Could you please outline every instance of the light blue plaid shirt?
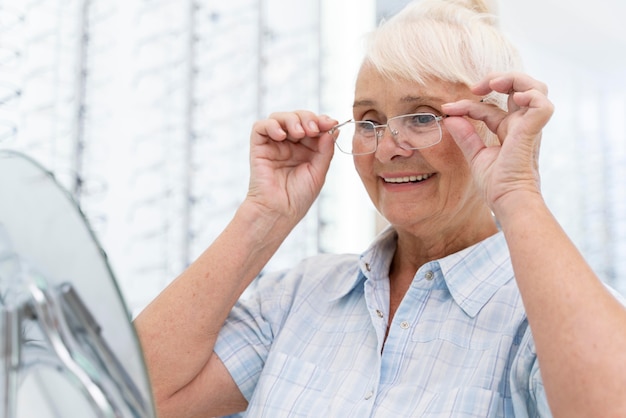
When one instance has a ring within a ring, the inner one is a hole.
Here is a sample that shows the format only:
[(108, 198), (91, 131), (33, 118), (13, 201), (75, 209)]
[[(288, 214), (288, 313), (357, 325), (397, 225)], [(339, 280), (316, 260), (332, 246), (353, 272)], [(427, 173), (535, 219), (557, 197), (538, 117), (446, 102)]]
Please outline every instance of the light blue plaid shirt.
[(395, 417), (551, 417), (540, 375), (534, 346), (502, 232), (456, 254), (422, 265), (392, 320), (386, 342), (389, 307), (388, 271), (396, 244), (395, 232), (388, 228), (363, 255), (321, 255), (306, 260), (292, 270), (260, 277), (253, 290), (235, 306), (220, 335), (215, 349), (249, 402), (246, 416), (274, 418), (287, 417)]

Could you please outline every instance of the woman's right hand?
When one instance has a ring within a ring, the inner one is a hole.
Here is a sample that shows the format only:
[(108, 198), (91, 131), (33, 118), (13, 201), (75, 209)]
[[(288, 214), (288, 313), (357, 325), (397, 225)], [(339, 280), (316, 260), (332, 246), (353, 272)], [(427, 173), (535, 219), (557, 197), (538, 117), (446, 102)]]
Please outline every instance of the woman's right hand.
[(247, 201), (258, 205), (264, 213), (281, 216), (287, 216), (294, 222), (298, 222), (304, 216), (319, 194), (324, 182), (334, 151), (334, 137), (327, 133), (338, 122), (326, 116), (307, 111), (273, 113), (268, 119), (257, 121), (253, 126), (250, 145), (250, 180)]

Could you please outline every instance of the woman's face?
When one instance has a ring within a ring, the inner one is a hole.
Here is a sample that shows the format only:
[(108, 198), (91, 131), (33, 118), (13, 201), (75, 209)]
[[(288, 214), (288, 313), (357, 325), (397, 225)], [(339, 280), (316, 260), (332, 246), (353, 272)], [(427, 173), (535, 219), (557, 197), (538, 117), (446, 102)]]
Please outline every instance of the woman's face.
[[(431, 230), (441, 234), (448, 228), (455, 231), (486, 208), (473, 183), (469, 167), (459, 148), (442, 124), (442, 141), (435, 145), (417, 150), (407, 150), (399, 148), (386, 128), (374, 154), (354, 156), (355, 166), (373, 203), (382, 215), (397, 229), (406, 229), (416, 233)], [(382, 76), (370, 66), (364, 64), (357, 79), (353, 112), (355, 120), (365, 120), (380, 124), (386, 124), (389, 118), (406, 114), (424, 112), (442, 115), (441, 104), (465, 98), (475, 99), (466, 86), (441, 82), (433, 82), (424, 87), (417, 83), (409, 81), (392, 81)]]

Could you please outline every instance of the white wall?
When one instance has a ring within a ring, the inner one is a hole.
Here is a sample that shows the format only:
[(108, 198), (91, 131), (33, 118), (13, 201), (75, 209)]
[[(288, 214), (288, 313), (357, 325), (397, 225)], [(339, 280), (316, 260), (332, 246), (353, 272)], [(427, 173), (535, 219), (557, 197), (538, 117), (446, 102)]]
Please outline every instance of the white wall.
[(541, 159), (542, 187), (548, 203), (561, 223), (601, 278), (626, 294), (626, 265), (624, 258), (626, 247), (626, 30), (624, 23), (626, 4), (617, 0), (605, 0), (591, 4), (581, 1), (559, 2), (552, 0), (531, 0), (524, 2), (500, 2), (502, 27), (518, 46), (526, 64), (526, 71), (548, 85), (550, 99), (555, 103), (555, 114), (544, 132)]
[[(185, 260), (198, 254), (221, 230), (244, 195), (247, 183), (247, 138), (252, 121), (273, 111), (299, 107), (318, 110), (340, 119), (350, 117), (354, 78), (360, 58), (361, 36), (376, 24), (376, 2), (359, 0), (291, 2), (287, 0), (239, 0), (228, 2), (197, 1), (197, 20), (190, 20), (190, 1), (163, 2), (179, 12), (157, 11), (148, 0), (91, 0), (94, 7), (88, 21), (91, 30), (87, 113), (82, 122), (85, 145), (83, 207), (96, 227), (133, 312), (142, 307), (184, 268)], [(590, 5), (581, 1), (530, 0), (523, 2), (500, 1), (499, 8), (503, 28), (520, 48), (529, 73), (547, 83), (557, 111), (545, 132), (541, 161), (544, 192), (556, 215), (601, 276), (626, 292), (626, 195), (626, 125), (626, 32), (623, 25), (626, 5), (618, 0), (604, 0)], [(32, 7), (17, 7), (23, 19), (1, 34), (10, 54), (0, 61), (0, 92), (22, 92), (0, 106), (0, 128), (12, 123), (20, 128), (17, 136), (0, 129), (0, 146), (26, 150), (50, 168), (68, 187), (72, 187), (81, 74), (77, 52), (80, 47), (81, 1), (42, 0)], [(317, 250), (360, 252), (374, 236), (375, 213), (353, 169), (351, 157), (337, 154), (320, 200), (271, 265), (280, 269)], [(190, 63), (188, 28), (192, 23), (200, 36), (193, 68)], [(267, 31), (257, 32), (259, 5), (264, 4)], [(266, 42), (268, 56), (258, 54), (259, 42)], [(195, 85), (185, 80), (196, 70)], [(1, 22), (12, 22), (3, 8)], [(396, 8), (400, 1), (380, 3)], [(169, 67), (159, 70), (159, 62), (167, 62)], [(185, 109), (193, 109), (192, 120)]]

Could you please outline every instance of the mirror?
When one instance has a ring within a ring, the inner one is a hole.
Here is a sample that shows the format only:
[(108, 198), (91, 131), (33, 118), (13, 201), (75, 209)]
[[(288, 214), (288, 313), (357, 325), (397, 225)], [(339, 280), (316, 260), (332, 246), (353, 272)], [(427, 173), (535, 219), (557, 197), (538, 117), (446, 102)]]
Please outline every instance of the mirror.
[(0, 418), (27, 417), (155, 417), (150, 387), (139, 344), (126, 307), (105, 255), (78, 206), (48, 171), (27, 156), (13, 151), (0, 150), (0, 376)]

